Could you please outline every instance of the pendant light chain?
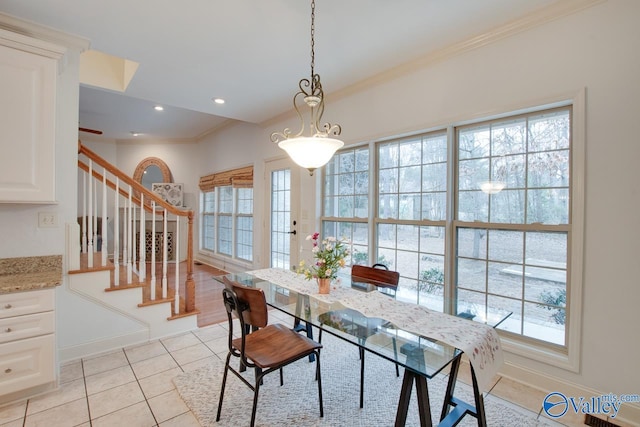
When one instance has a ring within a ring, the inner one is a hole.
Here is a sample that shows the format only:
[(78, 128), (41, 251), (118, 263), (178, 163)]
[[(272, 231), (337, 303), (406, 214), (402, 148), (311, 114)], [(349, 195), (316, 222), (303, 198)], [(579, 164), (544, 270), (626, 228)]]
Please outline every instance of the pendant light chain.
[(315, 0), (312, 0), (311, 5), (311, 61), (311, 82), (315, 81), (314, 80), (314, 73), (315, 53), (314, 49), (315, 41), (314, 43), (315, 27)]

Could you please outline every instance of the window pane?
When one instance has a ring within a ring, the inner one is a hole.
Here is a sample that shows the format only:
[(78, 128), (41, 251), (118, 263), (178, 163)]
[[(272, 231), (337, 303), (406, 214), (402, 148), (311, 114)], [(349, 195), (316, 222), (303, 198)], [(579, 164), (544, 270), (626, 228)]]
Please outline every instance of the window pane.
[(488, 220), (489, 195), (479, 191), (460, 191), (458, 194), (458, 219), (462, 221), (466, 221), (470, 222), (477, 221), (487, 222)]
[(568, 189), (559, 190), (557, 189), (545, 189), (541, 190), (529, 190), (527, 194), (528, 195), (527, 214), (527, 223), (560, 224), (567, 224), (569, 210)]
[(232, 217), (229, 215), (220, 215), (218, 218), (218, 253), (219, 253), (231, 256), (232, 254)]
[(203, 249), (214, 251), (215, 249), (215, 219), (214, 215), (207, 214), (203, 216)]
[(230, 185), (225, 187), (218, 187), (219, 193), (219, 213), (232, 213), (233, 205), (233, 189)]
[(470, 258), (485, 259), (487, 251), (487, 229), (458, 228), (457, 232), (458, 236), (457, 240), (458, 256)]
[(436, 163), (434, 164), (427, 164), (422, 167), (422, 187), (423, 191), (446, 191), (446, 177), (447, 171), (445, 163)]
[(418, 140), (402, 142), (399, 147), (400, 151), (399, 152), (400, 155), (399, 160), (399, 166), (421, 165), (422, 149), (422, 142), (419, 138)]
[(525, 151), (526, 123), (525, 119), (519, 119), (496, 123), (491, 126), (491, 156), (503, 156), (509, 154), (521, 153)]
[(324, 172), (324, 193), (323, 197), (324, 203), (323, 210), (324, 216), (344, 218), (368, 217), (369, 178), (368, 165), (368, 148), (358, 148), (358, 149), (344, 150), (337, 153), (328, 164)]
[(365, 223), (341, 222), (331, 221), (323, 221), (322, 232), (322, 236), (333, 236), (337, 238), (343, 238), (347, 240), (349, 246), (350, 256), (351, 260), (347, 260), (347, 265), (359, 264), (362, 265), (369, 265), (368, 240), (368, 225)]
[(242, 216), (237, 218), (236, 239), (236, 257), (249, 261), (252, 261), (253, 257), (253, 217), (244, 217)]
[(488, 222), (499, 223), (504, 223), (519, 224), (524, 223), (525, 209), (524, 210), (525, 198), (525, 190), (511, 190), (505, 189), (496, 194), (489, 195), (490, 211)]
[(488, 156), (490, 145), (490, 126), (480, 126), (478, 127), (461, 130), (458, 135), (458, 147), (459, 159), (463, 160), (466, 159), (480, 158)]
[(485, 292), (487, 288), (486, 281), (487, 272), (486, 271), (487, 265), (486, 261), (482, 260), (459, 258), (457, 265), (457, 283), (459, 288), (474, 290)]
[(570, 145), (570, 114), (568, 110), (562, 110), (533, 115), (529, 118), (529, 128), (528, 126), (529, 136), (528, 140), (529, 146), (529, 151), (545, 151), (563, 149), (568, 149)]
[(237, 212), (239, 214), (253, 214), (253, 188), (236, 188), (237, 194), (237, 207), (238, 205)]
[(215, 212), (215, 191), (210, 191), (212, 192), (207, 192), (203, 194), (204, 201), (203, 205), (203, 212)]
[(443, 311), (444, 307), (444, 294), (445, 272), (444, 260), (445, 238), (445, 228), (436, 226), (404, 225), (387, 224), (381, 223), (378, 227), (378, 233), (377, 237), (379, 250), (377, 262), (387, 265), (390, 269), (400, 272), (401, 278), (401, 284), (399, 288), (397, 298), (403, 300), (425, 305), (434, 310)]

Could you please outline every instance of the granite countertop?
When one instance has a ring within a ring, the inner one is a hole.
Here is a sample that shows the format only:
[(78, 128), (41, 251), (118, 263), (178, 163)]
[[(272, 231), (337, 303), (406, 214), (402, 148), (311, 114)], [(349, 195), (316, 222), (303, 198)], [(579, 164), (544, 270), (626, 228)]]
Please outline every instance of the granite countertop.
[(0, 259), (0, 294), (49, 288), (57, 286), (62, 283), (62, 255), (54, 255), (52, 256), (41, 256), (29, 257), (7, 258)]

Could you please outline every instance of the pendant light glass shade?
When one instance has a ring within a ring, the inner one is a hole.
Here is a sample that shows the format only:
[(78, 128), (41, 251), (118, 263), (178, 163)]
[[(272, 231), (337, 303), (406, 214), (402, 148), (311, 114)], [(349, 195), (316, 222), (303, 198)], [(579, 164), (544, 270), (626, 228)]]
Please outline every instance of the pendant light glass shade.
[(296, 164), (307, 169), (313, 174), (313, 170), (323, 166), (331, 159), (335, 152), (345, 144), (341, 141), (333, 138), (317, 136), (311, 137), (301, 137), (286, 139), (278, 143), (278, 146), (287, 152), (287, 153)]

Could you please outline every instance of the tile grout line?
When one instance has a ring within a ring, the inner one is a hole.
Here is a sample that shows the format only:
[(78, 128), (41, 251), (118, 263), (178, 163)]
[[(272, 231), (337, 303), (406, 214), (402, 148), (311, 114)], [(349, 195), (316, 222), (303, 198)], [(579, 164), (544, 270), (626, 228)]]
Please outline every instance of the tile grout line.
[[(154, 425), (157, 426), (159, 425), (158, 421), (149, 402), (149, 400), (144, 392), (137, 374), (136, 373), (124, 348), (123, 347), (123, 352), (129, 366), (134, 376), (136, 382), (144, 398), (145, 403), (146, 403), (148, 408), (151, 413), (155, 423)], [(149, 359), (144, 359), (147, 360)]]
[(84, 386), (85, 394), (85, 398), (87, 409), (89, 426), (93, 426), (91, 415), (91, 411), (89, 401), (88, 389), (87, 386), (85, 370), (84, 365), (84, 358), (81, 358), (80, 360), (82, 372), (82, 377)]

